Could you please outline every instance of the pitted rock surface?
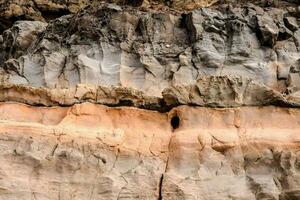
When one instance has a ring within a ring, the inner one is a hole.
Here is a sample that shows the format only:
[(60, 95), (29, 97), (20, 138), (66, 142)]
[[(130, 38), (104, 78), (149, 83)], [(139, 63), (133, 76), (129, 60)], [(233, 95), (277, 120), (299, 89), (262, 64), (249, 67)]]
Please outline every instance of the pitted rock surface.
[(3, 34), (3, 42), (0, 48), (6, 50), (1, 52), (2, 78), (5, 82), (15, 84), (24, 84), (36, 87), (59, 88), (71, 88), (80, 83), (104, 86), (117, 86), (130, 87), (142, 91), (148, 95), (160, 97), (163, 90), (169, 86), (193, 84), (203, 75), (220, 76), (239, 76), (252, 79), (281, 93), (295, 93), (299, 87), (299, 74), (297, 70), (299, 66), (300, 31), (298, 25), (298, 19), (286, 10), (275, 8), (262, 8), (249, 4), (241, 7), (218, 10), (210, 8), (204, 8), (180, 14), (175, 14), (151, 10), (146, 12), (130, 8), (109, 4), (100, 6), (88, 7), (73, 15), (67, 15), (45, 24), (36, 22), (22, 21), (18, 22)]
[(0, 200), (118, 200), (122, 199), (155, 200), (300, 200), (300, 109), (300, 1), (294, 0), (144, 0), (114, 0), (108, 1), (68, 0), (0, 0)]

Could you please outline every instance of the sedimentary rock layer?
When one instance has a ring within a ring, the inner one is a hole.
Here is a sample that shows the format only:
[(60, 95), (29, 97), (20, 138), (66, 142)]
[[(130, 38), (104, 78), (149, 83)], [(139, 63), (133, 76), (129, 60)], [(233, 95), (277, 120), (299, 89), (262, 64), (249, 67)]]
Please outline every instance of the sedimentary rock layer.
[(0, 200), (91, 200), (150, 199), (167, 200), (300, 200), (300, 46), (300, 12), (299, 1), (291, 0), (264, 1), (222, 0), (175, 0), (171, 1), (157, 0), (113, 0), (109, 1), (65, 0), (0, 0)]
[(174, 109), (167, 113), (162, 113), (125, 107), (113, 108), (87, 103), (79, 104), (69, 107), (36, 107), (8, 102), (0, 104), (0, 156), (1, 160), (0, 175), (0, 199), (124, 199), (201, 199), (205, 200), (230, 199), (248, 200), (255, 199), (299, 199), (299, 147), (299, 133), (300, 113), (299, 109), (268, 107), (248, 107), (229, 109), (195, 108), (184, 106)]
[(90, 84), (104, 86), (115, 86), (130, 87), (142, 91), (148, 95), (160, 97), (163, 90), (171, 86), (178, 85), (194, 84), (203, 76), (240, 76), (254, 80), (262, 85), (265, 85), (281, 93), (286, 94), (297, 92), (300, 88), (299, 63), (300, 56), (299, 52), (300, 36), (298, 21), (300, 10), (297, 6), (284, 7), (280, 9), (272, 7), (262, 8), (249, 3), (239, 7), (221, 6), (217, 9), (205, 8), (184, 12), (157, 11), (152, 9), (145, 11), (132, 7), (123, 7), (113, 4), (102, 4), (98, 6), (90, 6), (72, 15), (65, 15), (48, 23), (23, 21), (19, 21), (3, 33), (0, 51), (1, 81), (5, 83), (18, 84), (24, 84), (36, 87), (59, 88), (71, 88), (78, 84)]
[(73, 88), (65, 89), (59, 89), (37, 88), (28, 86), (9, 84), (0, 85), (0, 102), (13, 101), (23, 103), (30, 105), (47, 106), (69, 106), (78, 103), (88, 102), (105, 105), (113, 107), (118, 106), (129, 106), (151, 110), (165, 112), (180, 105), (186, 105), (212, 107), (222, 107), (224, 108), (244, 106), (264, 106), (273, 105), (283, 107), (300, 107), (300, 97), (299, 92), (292, 95), (284, 95), (272, 89), (248, 79), (244, 79), (240, 77), (216, 76), (205, 76), (198, 80), (196, 84), (176, 86), (165, 89), (162, 94), (162, 98), (146, 95), (141, 91), (135, 90), (131, 88), (121, 87), (109, 87), (89, 85), (80, 84)]

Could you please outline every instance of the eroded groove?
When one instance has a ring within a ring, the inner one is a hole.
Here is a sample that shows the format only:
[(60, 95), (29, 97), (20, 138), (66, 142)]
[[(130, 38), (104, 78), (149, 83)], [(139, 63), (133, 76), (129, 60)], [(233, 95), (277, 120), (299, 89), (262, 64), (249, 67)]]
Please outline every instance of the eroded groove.
[(158, 200), (163, 200), (163, 193), (162, 195), (163, 191), (163, 187), (164, 175), (163, 173), (160, 178), (159, 185), (159, 189)]

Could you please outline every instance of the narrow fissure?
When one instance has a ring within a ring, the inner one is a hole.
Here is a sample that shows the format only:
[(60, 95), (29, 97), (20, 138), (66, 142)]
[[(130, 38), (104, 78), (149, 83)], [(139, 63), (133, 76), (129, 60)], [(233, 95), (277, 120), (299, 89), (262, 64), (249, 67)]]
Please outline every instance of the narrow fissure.
[(176, 112), (171, 118), (170, 123), (172, 127), (172, 130), (171, 135), (168, 146), (168, 156), (166, 162), (164, 173), (161, 176), (159, 181), (158, 196), (158, 200), (162, 200), (163, 198), (162, 189), (163, 191), (163, 186), (164, 176), (167, 171), (168, 167), (170, 154), (171, 150), (171, 145), (172, 139), (174, 135), (174, 130), (178, 128), (179, 128), (180, 124), (180, 119)]
[(164, 174), (162, 174), (160, 178), (159, 187), (159, 191), (158, 200), (162, 200), (162, 187), (164, 176)]

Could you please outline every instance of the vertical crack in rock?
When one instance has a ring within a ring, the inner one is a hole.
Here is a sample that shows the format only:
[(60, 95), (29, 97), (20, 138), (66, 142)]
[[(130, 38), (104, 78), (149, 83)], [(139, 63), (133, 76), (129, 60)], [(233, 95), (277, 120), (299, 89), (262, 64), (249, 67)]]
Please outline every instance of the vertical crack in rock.
[(172, 140), (174, 137), (175, 132), (180, 126), (180, 118), (177, 112), (178, 111), (174, 111), (173, 113), (172, 111), (170, 115), (169, 113), (169, 121), (171, 130), (171, 134), (168, 145), (168, 154), (165, 165), (164, 173), (163, 174), (162, 173), (159, 181), (158, 190), (158, 200), (162, 200), (163, 198), (163, 193), (164, 179), (168, 169), (169, 165), (169, 161), (172, 151)]
[(162, 195), (163, 190), (162, 192), (163, 186), (164, 174), (162, 174), (160, 178), (159, 185), (159, 189), (158, 200), (163, 200), (163, 195), (162, 197), (163, 193)]

